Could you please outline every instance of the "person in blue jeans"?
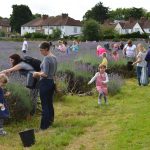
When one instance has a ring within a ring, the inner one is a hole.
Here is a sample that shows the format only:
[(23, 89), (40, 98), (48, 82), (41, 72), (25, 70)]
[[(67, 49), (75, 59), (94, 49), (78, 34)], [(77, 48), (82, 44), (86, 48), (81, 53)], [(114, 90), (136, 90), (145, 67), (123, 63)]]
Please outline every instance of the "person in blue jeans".
[(136, 61), (132, 63), (134, 64), (131, 65), (135, 65), (136, 63), (136, 71), (137, 75), (138, 85), (141, 86), (142, 85), (141, 81), (142, 69), (143, 68), (145, 67), (146, 69), (147, 63), (145, 60), (145, 57), (147, 53), (143, 45), (144, 44), (139, 43), (137, 46), (137, 49), (138, 53), (136, 57)]
[(54, 115), (53, 98), (55, 89), (55, 85), (54, 80), (57, 68), (57, 60), (55, 56), (52, 53), (50, 49), (50, 46), (48, 42), (42, 42), (40, 46), (40, 51), (43, 56), (44, 56), (43, 60), (41, 64), (41, 71), (39, 72), (35, 72), (33, 73), (33, 77), (40, 78), (39, 89), (40, 98), (42, 107), (42, 114), (40, 128), (42, 130), (44, 130), (50, 127), (54, 121)]

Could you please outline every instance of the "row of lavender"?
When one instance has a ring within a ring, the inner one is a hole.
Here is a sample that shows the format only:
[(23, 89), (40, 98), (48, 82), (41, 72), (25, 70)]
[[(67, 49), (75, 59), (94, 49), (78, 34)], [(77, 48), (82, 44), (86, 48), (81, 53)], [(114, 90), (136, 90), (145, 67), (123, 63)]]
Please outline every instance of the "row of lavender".
[[(59, 82), (65, 82), (60, 84), (60, 85), (64, 85), (59, 87), (63, 90), (66, 90), (66, 92), (70, 92), (81, 93), (88, 91), (92, 88), (88, 86), (87, 87), (87, 83), (90, 78), (97, 70), (97, 68), (102, 58), (98, 57), (96, 54), (96, 48), (98, 44), (102, 45), (103, 46), (105, 42), (84, 42), (79, 44), (80, 49), (78, 53), (74, 52), (71, 51), (69, 54), (61, 52), (55, 49), (53, 49), (53, 53), (57, 56), (58, 64), (58, 78)], [(1, 70), (10, 67), (8, 56), (12, 54), (15, 53), (22, 55), (21, 49), (22, 43), (23, 42), (16, 42), (0, 41), (0, 68)], [(114, 83), (113, 81), (115, 77), (115, 75), (117, 80), (122, 80), (120, 76), (119, 79), (117, 74), (127, 76), (136, 74), (133, 72), (127, 72), (126, 69), (126, 61), (123, 57), (122, 55), (122, 51), (119, 51), (120, 59), (119, 57), (120, 60), (116, 62), (113, 61), (111, 55), (107, 55), (109, 61), (108, 66), (110, 70), (110, 81), (109, 86), (111, 86), (112, 81), (114, 87)], [(41, 41), (34, 41), (30, 42), (29, 40), (29, 51), (26, 53), (29, 55), (37, 58), (42, 60), (42, 56), (40, 54), (39, 47), (39, 43), (40, 45)], [(22, 80), (21, 83), (19, 78), (16, 79), (14, 79), (16, 83), (16, 81), (22, 84)], [(145, 42), (143, 41), (138, 41), (134, 44), (141, 42)], [(55, 45), (58, 42), (54, 42)], [(121, 81), (117, 82), (115, 83), (120, 83)], [(112, 89), (117, 89), (115, 88), (109, 88)], [(112, 42), (110, 42), (111, 46)], [(146, 43), (144, 43), (147, 47)]]

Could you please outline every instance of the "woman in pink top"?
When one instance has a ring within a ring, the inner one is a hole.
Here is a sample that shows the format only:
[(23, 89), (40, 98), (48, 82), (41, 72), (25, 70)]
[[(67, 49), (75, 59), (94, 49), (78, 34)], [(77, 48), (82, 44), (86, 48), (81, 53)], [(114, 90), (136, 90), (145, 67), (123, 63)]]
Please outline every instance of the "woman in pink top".
[(96, 53), (98, 57), (99, 55), (99, 57), (103, 55), (103, 53), (107, 53), (106, 49), (104, 48), (100, 45), (98, 45), (97, 48)]
[(94, 77), (92, 77), (92, 79), (87, 83), (90, 84), (94, 81), (96, 80), (96, 88), (99, 94), (98, 100), (98, 104), (101, 105), (101, 99), (103, 96), (106, 104), (108, 103), (107, 100), (108, 89), (107, 86), (107, 82), (109, 82), (108, 76), (106, 72), (105, 73), (106, 67), (107, 66), (100, 64), (99, 67), (99, 72), (96, 73)]

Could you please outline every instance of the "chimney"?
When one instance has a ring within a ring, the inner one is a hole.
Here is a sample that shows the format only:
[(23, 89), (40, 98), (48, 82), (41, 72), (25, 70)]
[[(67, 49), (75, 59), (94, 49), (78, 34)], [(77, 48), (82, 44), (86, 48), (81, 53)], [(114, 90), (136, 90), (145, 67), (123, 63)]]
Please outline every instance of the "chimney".
[(44, 20), (48, 18), (48, 15), (43, 15), (42, 18)]
[(68, 16), (68, 14), (64, 13), (62, 13), (62, 18), (67, 18)]

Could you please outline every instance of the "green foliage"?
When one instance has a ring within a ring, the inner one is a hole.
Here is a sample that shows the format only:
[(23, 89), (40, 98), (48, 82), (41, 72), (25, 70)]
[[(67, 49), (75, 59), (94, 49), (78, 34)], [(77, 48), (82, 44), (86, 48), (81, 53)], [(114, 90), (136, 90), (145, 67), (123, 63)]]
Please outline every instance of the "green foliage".
[(5, 37), (5, 32), (4, 31), (0, 31), (0, 37)]
[(13, 31), (20, 33), (21, 33), (21, 26), (26, 23), (30, 21), (31, 19), (32, 21), (32, 13), (29, 7), (25, 5), (13, 5), (12, 7), (13, 11), (10, 18), (10, 24), (12, 28), (12, 32)]
[(24, 35), (25, 38), (31, 38), (32, 37), (32, 33), (30, 33), (26, 32)]
[(109, 8), (108, 7), (104, 7), (102, 2), (97, 3), (93, 8), (92, 6), (91, 10), (88, 10), (83, 17), (84, 21), (85, 20), (93, 19), (100, 23), (103, 23), (105, 19), (106, 20), (108, 18), (108, 14)]
[(104, 40), (107, 39), (114, 39), (116, 37), (117, 33), (117, 32), (114, 28), (114, 27), (107, 26), (103, 25), (101, 25), (101, 29), (102, 33), (101, 32), (100, 38)]
[(132, 17), (137, 20), (138, 19), (139, 19), (145, 15), (146, 11), (144, 8), (138, 8), (132, 7), (134, 8), (131, 8), (130, 12), (130, 16), (128, 17)]
[(35, 39), (33, 38), (37, 39), (35, 38), (41, 38), (46, 39), (47, 37), (48, 36), (42, 33), (35, 32), (33, 33), (32, 34), (31, 38)]
[(92, 19), (85, 21), (83, 25), (83, 33), (84, 39), (90, 41), (94, 41), (94, 40), (98, 41), (100, 36), (100, 26), (98, 22)]
[(61, 30), (57, 28), (55, 29), (53, 29), (51, 36), (53, 40), (57, 40), (60, 39), (61, 34)]
[(113, 20), (128, 20), (130, 18), (134, 18), (135, 20), (139, 19), (144, 16), (146, 16), (147, 12), (145, 9), (141, 8), (137, 8), (133, 7), (134, 8), (118, 8), (115, 10), (110, 11), (109, 14), (109, 18)]
[(148, 34), (145, 33), (141, 34), (140, 34), (139, 30), (138, 32), (135, 32), (130, 34), (128, 33), (129, 34), (124, 34), (118, 35), (118, 38), (124, 38), (128, 39), (133, 38), (141, 38), (148, 39), (149, 38)]
[(15, 83), (11, 84), (9, 83), (6, 88), (7, 88), (7, 90), (11, 92), (11, 95), (7, 98), (8, 100), (8, 102), (10, 110), (11, 119), (13, 120), (17, 120), (19, 121), (23, 119), (26, 119), (30, 112), (32, 108), (31, 105), (31, 97), (29, 96), (29, 92), (26, 88), (19, 84)]
[(32, 16), (32, 19), (41, 18), (41, 14), (35, 13), (37, 14), (33, 14)]

